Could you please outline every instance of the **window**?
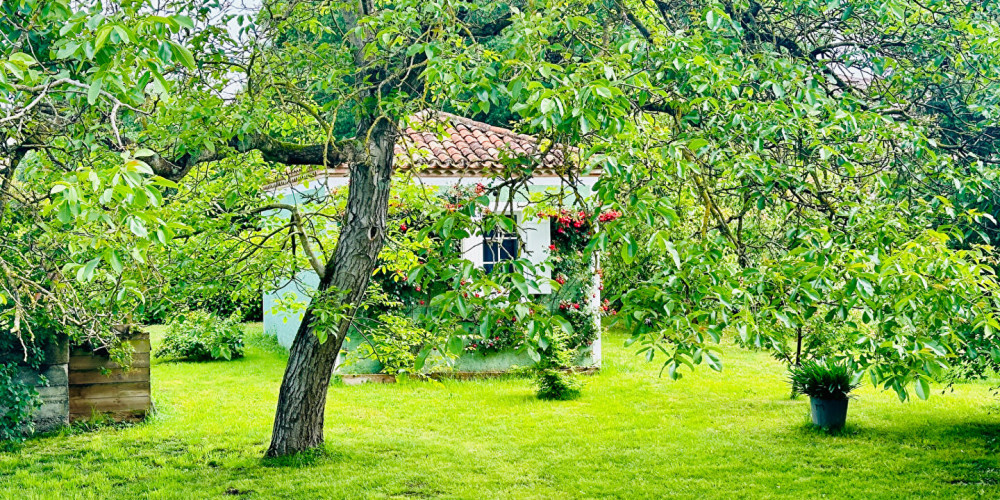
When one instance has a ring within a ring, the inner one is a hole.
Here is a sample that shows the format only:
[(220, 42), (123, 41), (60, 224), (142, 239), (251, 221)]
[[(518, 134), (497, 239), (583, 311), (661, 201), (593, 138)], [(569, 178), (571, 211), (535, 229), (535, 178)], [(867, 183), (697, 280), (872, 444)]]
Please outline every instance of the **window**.
[(518, 258), (520, 243), (517, 233), (508, 232), (498, 228), (487, 233), (484, 238), (483, 245), (483, 268), (487, 273), (491, 272), (495, 265), (507, 261), (511, 261)]

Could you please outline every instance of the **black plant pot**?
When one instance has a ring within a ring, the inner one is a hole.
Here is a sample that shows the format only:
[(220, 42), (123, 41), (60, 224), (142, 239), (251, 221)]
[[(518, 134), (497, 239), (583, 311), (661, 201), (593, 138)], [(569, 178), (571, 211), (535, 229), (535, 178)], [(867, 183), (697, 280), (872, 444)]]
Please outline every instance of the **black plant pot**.
[(845, 424), (849, 399), (830, 400), (811, 397), (811, 413), (813, 425), (829, 429), (841, 429)]

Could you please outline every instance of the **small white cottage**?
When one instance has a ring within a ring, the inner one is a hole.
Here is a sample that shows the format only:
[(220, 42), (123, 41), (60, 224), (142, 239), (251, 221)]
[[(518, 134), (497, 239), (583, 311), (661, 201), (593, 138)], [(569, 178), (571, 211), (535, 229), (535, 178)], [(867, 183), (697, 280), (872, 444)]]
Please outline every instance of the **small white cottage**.
[[(414, 183), (435, 187), (443, 192), (456, 187), (493, 186), (501, 172), (510, 172), (518, 163), (531, 164), (532, 177), (519, 190), (493, 199), (499, 210), (513, 214), (518, 223), (517, 233), (496, 232), (465, 238), (462, 247), (466, 258), (486, 271), (503, 261), (524, 257), (536, 264), (553, 262), (551, 252), (562, 245), (568, 233), (582, 224), (582, 214), (570, 213), (556, 214), (549, 218), (520, 218), (523, 211), (531, 205), (532, 194), (551, 192), (557, 196), (573, 193), (573, 198), (590, 196), (600, 172), (582, 175), (566, 167), (572, 161), (573, 148), (552, 147), (529, 136), (444, 112), (424, 112), (413, 116), (395, 148), (397, 172)], [(280, 301), (287, 302), (289, 296), (301, 297), (303, 304), (308, 303), (310, 290), (318, 284), (318, 277), (310, 270), (301, 270), (296, 279), (274, 284), (275, 288), (264, 292), (264, 329), (286, 347), (290, 346), (301, 320), (301, 312), (289, 312), (287, 307), (275, 307)], [(600, 282), (595, 262), (586, 262), (585, 290), (575, 297), (561, 298), (551, 306), (568, 314), (576, 314), (578, 322), (585, 313), (593, 328), (590, 337), (580, 339), (578, 365), (600, 366)], [(313, 172), (293, 171), (285, 174), (284, 178), (265, 187), (266, 191), (286, 203), (299, 204), (316, 200), (349, 184), (347, 168), (339, 167)], [(461, 371), (492, 371), (531, 364), (523, 359), (504, 352), (482, 353), (470, 352), (460, 358), (456, 368)], [(535, 292), (540, 300), (551, 300), (552, 288), (544, 278)], [(348, 363), (352, 372), (378, 372), (378, 364)], [(564, 280), (565, 276), (553, 273), (553, 265), (546, 265), (545, 278)], [(349, 356), (352, 345), (344, 344)]]

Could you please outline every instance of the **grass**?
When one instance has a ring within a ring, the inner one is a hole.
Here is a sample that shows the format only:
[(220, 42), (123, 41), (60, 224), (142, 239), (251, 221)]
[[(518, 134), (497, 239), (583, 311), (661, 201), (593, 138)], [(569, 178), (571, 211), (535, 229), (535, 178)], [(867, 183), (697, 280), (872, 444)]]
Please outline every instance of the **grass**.
[(15, 452), (0, 454), (0, 498), (217, 498), (231, 495), (259, 498), (760, 498), (783, 497), (885, 498), (930, 497), (963, 498), (1000, 496), (1000, 430), (988, 384), (961, 384), (945, 395), (937, 393), (928, 401), (899, 402), (894, 395), (864, 386), (850, 405), (847, 428), (832, 436), (808, 426), (808, 399), (790, 400), (783, 367), (765, 355), (727, 347), (723, 374), (702, 369), (676, 382), (658, 376), (658, 368), (637, 357), (613, 334), (606, 339), (604, 370), (587, 379), (582, 398), (565, 403), (535, 400), (530, 380), (519, 378), (477, 381), (415, 382), (357, 387), (332, 386), (329, 397), (325, 452), (279, 461), (263, 461), (286, 355), (272, 345), (253, 341), (244, 359), (231, 362), (182, 363), (157, 361), (153, 366), (153, 393), (158, 413), (146, 423), (124, 428), (78, 429), (31, 440)]

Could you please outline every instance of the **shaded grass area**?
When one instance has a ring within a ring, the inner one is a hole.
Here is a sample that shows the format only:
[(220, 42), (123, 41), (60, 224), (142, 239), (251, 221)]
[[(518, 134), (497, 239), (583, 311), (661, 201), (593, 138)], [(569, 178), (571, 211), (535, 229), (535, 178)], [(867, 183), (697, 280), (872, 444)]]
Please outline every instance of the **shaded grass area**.
[[(863, 387), (849, 409), (848, 427), (834, 436), (808, 426), (808, 399), (790, 400), (783, 367), (765, 355), (727, 347), (723, 374), (703, 369), (676, 382), (658, 376), (658, 368), (633, 355), (613, 332), (605, 338), (605, 366), (599, 375), (585, 378), (583, 397), (571, 402), (536, 401), (530, 379), (517, 378), (471, 381), (420, 382), (352, 387), (333, 385), (327, 410), (326, 451), (279, 461), (263, 461), (286, 355), (271, 342), (260, 341), (260, 324), (255, 324), (246, 358), (230, 362), (185, 363), (153, 361), (153, 394), (158, 413), (145, 424), (86, 432), (79, 429), (30, 440), (17, 452), (0, 454), (0, 498), (68, 497), (95, 498), (213, 498), (237, 496), (259, 498), (743, 498), (799, 497), (874, 498), (1000, 496), (1000, 429), (988, 383), (961, 384), (945, 395), (937, 393), (928, 401), (899, 402), (894, 395)], [(154, 329), (154, 346), (161, 332)]]

